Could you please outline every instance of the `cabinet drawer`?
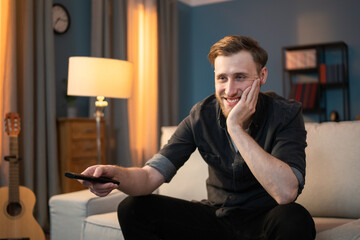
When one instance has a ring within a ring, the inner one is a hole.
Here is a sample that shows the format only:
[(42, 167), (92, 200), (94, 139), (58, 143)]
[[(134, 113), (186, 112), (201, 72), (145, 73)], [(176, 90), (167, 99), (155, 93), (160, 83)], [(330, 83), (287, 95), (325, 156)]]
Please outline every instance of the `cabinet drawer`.
[[(62, 192), (67, 192), (76, 191), (84, 188), (81, 184), (76, 181), (69, 179), (64, 176), (64, 172), (68, 171), (80, 173), (90, 166), (98, 163), (97, 144), (96, 137), (97, 139), (97, 128), (95, 119), (87, 118), (61, 118), (57, 120), (58, 127), (59, 159), (60, 172), (61, 174)], [(101, 164), (106, 164), (106, 144), (105, 121), (101, 120)]]
[(90, 166), (98, 164), (97, 163), (97, 158), (96, 156), (94, 157), (89, 157), (73, 158), (72, 161), (71, 165), (68, 166), (69, 171), (70, 171), (74, 172), (79, 173), (83, 172), (86, 168)]
[[(71, 164), (67, 167), (66, 171), (74, 172), (76, 173), (80, 173), (84, 171), (87, 167), (97, 164), (97, 158), (95, 157), (90, 157), (88, 158), (84, 157), (86, 158), (81, 158), (73, 159)], [(63, 173), (61, 174), (62, 178), (62, 188), (63, 192), (69, 192), (78, 191), (86, 188), (81, 184), (77, 181), (72, 179), (66, 178)]]
[[(71, 125), (71, 136), (73, 139), (88, 138), (96, 138), (97, 134), (96, 122), (95, 121), (93, 122), (73, 122)], [(101, 137), (104, 137), (104, 125), (101, 125), (101, 129), (100, 133)]]
[(84, 157), (97, 156), (97, 146), (95, 138), (94, 140), (90, 139), (88, 140), (76, 140), (72, 141), (71, 146), (71, 155), (73, 158)]

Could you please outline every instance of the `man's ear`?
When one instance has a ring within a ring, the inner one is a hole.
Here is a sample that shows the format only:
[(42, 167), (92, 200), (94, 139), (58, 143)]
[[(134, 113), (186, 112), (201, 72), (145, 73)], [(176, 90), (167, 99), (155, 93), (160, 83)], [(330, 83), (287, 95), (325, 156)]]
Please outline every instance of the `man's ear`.
[(267, 69), (268, 68), (264, 67), (261, 69), (260, 76), (260, 84), (263, 85), (265, 84), (267, 79), (268, 73)]

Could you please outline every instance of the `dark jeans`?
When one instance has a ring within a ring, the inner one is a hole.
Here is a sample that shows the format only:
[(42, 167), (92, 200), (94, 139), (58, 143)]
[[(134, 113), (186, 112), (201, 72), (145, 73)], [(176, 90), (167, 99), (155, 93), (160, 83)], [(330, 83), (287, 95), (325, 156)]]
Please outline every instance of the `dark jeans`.
[(233, 240), (238, 239), (275, 240), (306, 240), (315, 239), (315, 230), (314, 223), (308, 211), (299, 204), (293, 203), (277, 206), (271, 209), (254, 211), (234, 210), (230, 215), (223, 217), (218, 217), (215, 215), (216, 207), (208, 206), (201, 203), (188, 201), (157, 195), (147, 195), (149, 196), (132, 197), (128, 197), (119, 204), (118, 211), (118, 217), (125, 240), (165, 239), (174, 240), (180, 239), (192, 240), (213, 239), (222, 240), (229, 239)]

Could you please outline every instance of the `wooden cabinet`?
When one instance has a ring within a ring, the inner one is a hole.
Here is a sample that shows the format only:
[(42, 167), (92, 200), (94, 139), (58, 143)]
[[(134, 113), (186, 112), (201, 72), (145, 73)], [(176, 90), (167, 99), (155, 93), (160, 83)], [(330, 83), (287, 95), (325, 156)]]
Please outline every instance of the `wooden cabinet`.
[[(97, 163), (97, 143), (96, 138), (97, 134), (96, 123), (95, 119), (87, 118), (61, 118), (57, 120), (59, 160), (59, 166), (63, 193), (85, 189), (82, 185), (75, 180), (69, 179), (64, 176), (65, 171), (80, 173), (86, 168)], [(100, 125), (101, 145), (101, 161), (104, 165), (106, 157), (105, 155), (106, 151), (105, 125), (103, 120)]]

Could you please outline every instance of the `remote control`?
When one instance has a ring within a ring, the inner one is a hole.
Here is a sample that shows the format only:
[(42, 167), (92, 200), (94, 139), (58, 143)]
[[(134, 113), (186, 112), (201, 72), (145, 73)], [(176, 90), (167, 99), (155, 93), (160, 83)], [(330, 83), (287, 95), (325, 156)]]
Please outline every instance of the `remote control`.
[(119, 185), (120, 183), (120, 182), (107, 177), (94, 177), (92, 176), (75, 173), (69, 172), (65, 172), (65, 176), (72, 179), (79, 179), (93, 182), (102, 183), (107, 183), (111, 182), (116, 184)]

